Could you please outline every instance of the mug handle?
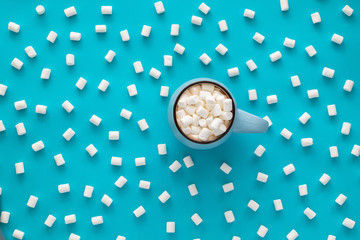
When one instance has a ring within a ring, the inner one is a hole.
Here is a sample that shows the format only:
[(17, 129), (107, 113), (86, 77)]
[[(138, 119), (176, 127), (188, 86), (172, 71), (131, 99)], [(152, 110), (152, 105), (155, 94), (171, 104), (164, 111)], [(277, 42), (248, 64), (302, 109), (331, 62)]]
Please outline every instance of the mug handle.
[(236, 109), (236, 117), (234, 122), (233, 131), (239, 133), (263, 133), (267, 131), (269, 126), (268, 122), (262, 118), (259, 117), (244, 111), (240, 109)]

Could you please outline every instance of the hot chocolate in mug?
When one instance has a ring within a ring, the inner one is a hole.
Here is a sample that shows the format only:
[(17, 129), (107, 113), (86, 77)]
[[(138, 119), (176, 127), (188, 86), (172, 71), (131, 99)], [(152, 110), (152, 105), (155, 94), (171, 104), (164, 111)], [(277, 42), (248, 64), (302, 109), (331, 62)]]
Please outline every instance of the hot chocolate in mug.
[(180, 86), (171, 97), (168, 108), (168, 119), (171, 130), (179, 141), (191, 148), (198, 149), (208, 149), (216, 147), (222, 144), (229, 138), (232, 133), (263, 133), (267, 131), (268, 127), (268, 122), (262, 118), (256, 116), (237, 108), (236, 100), (227, 87), (221, 83), (215, 80), (207, 78), (198, 78), (189, 81)]

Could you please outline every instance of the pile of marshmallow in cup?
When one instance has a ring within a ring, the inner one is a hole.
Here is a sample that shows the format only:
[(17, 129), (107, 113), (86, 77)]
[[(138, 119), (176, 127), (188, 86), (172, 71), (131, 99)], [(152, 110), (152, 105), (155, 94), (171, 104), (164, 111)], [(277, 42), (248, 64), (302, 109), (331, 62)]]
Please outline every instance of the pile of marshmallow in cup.
[[(10, 212), (2, 210), (0, 222), (4, 224), (8, 224), (10, 217)], [(23, 62), (15, 57), (10, 64), (19, 71), (23, 67)], [(34, 58), (37, 54), (33, 46), (29, 46), (24, 49), (29, 58)], [(224, 213), (225, 219), (228, 223), (235, 222), (234, 213), (230, 210)], [(154, 4), (157, 15), (165, 12), (164, 4), (160, 1)], [(14, 103), (15, 109), (19, 111), (27, 108), (26, 101), (22, 100)], [(323, 77), (333, 78), (335, 70), (325, 67), (322, 73)], [(10, 21), (7, 28), (17, 34), (20, 30), (20, 25)], [(351, 123), (344, 122), (340, 133), (350, 135)], [(342, 224), (351, 230), (355, 225), (355, 221), (349, 218), (345, 218)], [(31, 195), (26, 206), (35, 208), (38, 200), (36, 196)], [(166, 233), (175, 233), (175, 222), (166, 222)], [(42, 140), (34, 143), (32, 147), (35, 152), (42, 150), (45, 146)], [(58, 167), (66, 163), (63, 156), (59, 154), (53, 157)], [(66, 17), (71, 17), (77, 14), (75, 7), (70, 7), (64, 10)], [(24, 162), (15, 163), (16, 174), (24, 174)], [(57, 189), (62, 194), (70, 191), (70, 184), (60, 184)], [(55, 216), (49, 215), (43, 224), (50, 228), (56, 220)], [(24, 123), (20, 123), (15, 126), (19, 136), (26, 134)], [(132, 211), (136, 217), (140, 217), (146, 212), (143, 205)], [(69, 114), (75, 108), (68, 100), (61, 105)], [(62, 136), (69, 142), (76, 133), (70, 128)], [(285, 236), (289, 240), (295, 240), (299, 235), (294, 228)], [(314, 25), (321, 22), (320, 13), (316, 12), (310, 15)], [(171, 36), (179, 36), (179, 24), (171, 24)], [(339, 45), (343, 43), (343, 37), (335, 33), (330, 40)], [(270, 59), (273, 63), (282, 57), (280, 50), (270, 54)], [(66, 57), (66, 63), (69, 67), (75, 64), (75, 56), (69, 53)], [(261, 224), (256, 234), (263, 238), (269, 229)], [(295, 48), (295, 40), (285, 37), (284, 46), (290, 48)], [(343, 89), (351, 93), (354, 83), (352, 80), (346, 80)], [(86, 185), (84, 192), (84, 197), (91, 198), (94, 187)], [(44, 68), (41, 73), (41, 79), (50, 79), (51, 69)], [(79, 90), (83, 89), (88, 81), (81, 77), (75, 85)], [(292, 163), (283, 168), (284, 174), (288, 175), (294, 172), (295, 168)], [(158, 198), (163, 204), (170, 198), (170, 194), (165, 190)], [(304, 213), (311, 221), (316, 215), (315, 211), (307, 207)], [(23, 239), (25, 233), (19, 229), (15, 229), (12, 236), (17, 239)], [(81, 41), (81, 33), (70, 32), (70, 41)], [(65, 216), (65, 224), (76, 223), (76, 214)], [(112, 15), (112, 6), (101, 6), (101, 12), (105, 15)], [(48, 42), (55, 43), (58, 34), (51, 30), (47, 38)], [(227, 70), (229, 78), (239, 75), (239, 69), (235, 67)], [(197, 16), (192, 16), (190, 23), (201, 26), (203, 18)], [(151, 26), (144, 25), (140, 35), (149, 37), (151, 30)], [(310, 146), (314, 143), (312, 138), (303, 138), (300, 143), (304, 147)], [(172, 67), (172, 56), (164, 54), (164, 66)], [(133, 64), (136, 74), (144, 71), (141, 62), (137, 61)], [(301, 85), (298, 75), (290, 77), (293, 88)], [(105, 193), (101, 201), (107, 206), (111, 206), (113, 200)], [(190, 217), (196, 226), (204, 220), (196, 213)], [(289, 11), (289, 6), (288, 0), (280, 0), (281, 11)], [(224, 45), (220, 44), (215, 48), (219, 54), (225, 55), (228, 50)], [(97, 89), (105, 92), (110, 83), (103, 79)], [(331, 158), (338, 158), (338, 150), (335, 145), (329, 148)], [(344, 194), (340, 194), (335, 201), (339, 206), (343, 205), (347, 198)], [(220, 32), (228, 31), (226, 20), (218, 21)], [(37, 105), (35, 110), (37, 114), (46, 114), (47, 106)], [(142, 132), (149, 128), (146, 119), (137, 122)], [(109, 131), (109, 140), (119, 140), (119, 131)], [(259, 158), (267, 150), (260, 144), (254, 152)], [(137, 94), (136, 85), (132, 84), (127, 87), (130, 97)], [(298, 120), (305, 125), (311, 117), (306, 111)], [(167, 155), (166, 144), (158, 144), (158, 151), (160, 155)], [(273, 200), (276, 211), (282, 211), (283, 207), (281, 199)], [(103, 224), (103, 216), (96, 216), (91, 219), (93, 225)], [(111, 50), (104, 57), (110, 64), (117, 53)], [(316, 88), (307, 92), (309, 99), (320, 97)], [(120, 115), (126, 119), (130, 120), (132, 112), (122, 108)], [(91, 143), (86, 149), (90, 156), (94, 156), (98, 151)], [(171, 171), (175, 172), (182, 166), (178, 161), (174, 161), (169, 167)], [(269, 175), (259, 172), (256, 180), (266, 183)], [(121, 189), (128, 180), (122, 176), (114, 184)], [(324, 173), (319, 180), (324, 186), (331, 180), (330, 176)], [(106, 33), (106, 25), (95, 25), (95, 33)], [(299, 185), (299, 195), (304, 196), (308, 194), (307, 185)], [(244, 17), (251, 19), (255, 18), (255, 12), (245, 8)], [(205, 53), (199, 57), (206, 66), (211, 62), (211, 58)], [(191, 196), (197, 195), (198, 191), (195, 184), (190, 184), (188, 188)], [(248, 204), (249, 208), (256, 212), (260, 205), (251, 199)], [(341, 11), (350, 18), (353, 13), (353, 9), (347, 5)], [(329, 117), (337, 114), (335, 105), (327, 105)], [(310, 58), (317, 53), (314, 47), (311, 45), (305, 48)], [(102, 120), (94, 114), (89, 121), (98, 127)], [(255, 33), (253, 39), (261, 45), (265, 37), (259, 33)], [(246, 64), (251, 72), (258, 68), (253, 60), (248, 60)], [(222, 185), (225, 193), (234, 190), (233, 182)], [(160, 78), (161, 74), (159, 70), (152, 68), (149, 74), (156, 79)], [(277, 104), (277, 95), (266, 96), (268, 104)], [(130, 41), (128, 30), (122, 30), (120, 34), (123, 41)], [(169, 90), (168, 86), (161, 86), (160, 96), (168, 97)], [(289, 140), (293, 134), (285, 128), (280, 132), (283, 137)], [(182, 56), (185, 50), (184, 46), (176, 44), (174, 51)], [(186, 167), (188, 168), (194, 165), (190, 155), (183, 159)], [(228, 164), (223, 163), (220, 168), (224, 173), (229, 174), (232, 169)], [(351, 152), (356, 157), (360, 157), (360, 146), (355, 144)], [(210, 7), (203, 3), (198, 8), (205, 15), (210, 11)], [(257, 100), (256, 90), (249, 90), (249, 101)], [(123, 160), (118, 157), (112, 157), (111, 164), (120, 166)], [(145, 189), (150, 189), (150, 182), (141, 180), (139, 187)], [(135, 158), (136, 166), (146, 165), (145, 158)], [(0, 83), (0, 95), (5, 96), (8, 87)], [(36, 9), (37, 14), (41, 15), (45, 13), (45, 8), (40, 4)], [(81, 237), (74, 233), (70, 233), (69, 240), (77, 240)], [(0, 119), (0, 132), (6, 131), (5, 125)], [(127, 238), (119, 235), (115, 240), (123, 240)], [(336, 236), (328, 235), (328, 240), (335, 240)], [(268, 116), (263, 118), (268, 121), (270, 127), (272, 123)], [(241, 240), (239, 236), (233, 236), (232, 240)]]

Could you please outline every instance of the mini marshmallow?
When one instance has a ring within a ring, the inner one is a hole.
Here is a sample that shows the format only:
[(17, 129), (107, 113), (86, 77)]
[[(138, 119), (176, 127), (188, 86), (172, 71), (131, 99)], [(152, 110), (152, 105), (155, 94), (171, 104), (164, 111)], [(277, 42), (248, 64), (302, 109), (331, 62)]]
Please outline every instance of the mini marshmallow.
[(47, 106), (41, 105), (37, 105), (35, 111), (35, 112), (39, 114), (44, 114), (42, 115), (46, 114), (47, 108)]
[(22, 123), (18, 123), (20, 124), (16, 124), (15, 127), (18, 135), (21, 136), (26, 134), (26, 130), (24, 124)]
[(253, 71), (257, 69), (257, 64), (256, 66), (255, 62), (251, 59), (247, 61), (246, 64), (250, 71)]
[(344, 5), (346, 6), (342, 9), (342, 12), (346, 15), (350, 17), (353, 13), (353, 9), (348, 5)]
[(351, 128), (351, 124), (347, 122), (344, 122), (342, 126), (341, 133), (344, 135), (349, 135), (350, 133)]
[(155, 9), (157, 14), (161, 14), (165, 12), (165, 9), (163, 4), (162, 1), (159, 1), (154, 3)]
[(160, 95), (160, 96), (164, 97), (168, 97), (169, 91), (169, 87), (167, 86), (161, 86)]
[(196, 213), (195, 214), (191, 216), (191, 220), (193, 221), (196, 226), (197, 226), (203, 221), (201, 217)]
[(280, 51), (277, 51), (269, 55), (271, 62), (274, 62), (282, 58), (282, 55)]
[(12, 62), (11, 63), (12, 66), (18, 70), (20, 70), (22, 68), (23, 64), (23, 62), (17, 58), (14, 58)]
[(25, 100), (20, 100), (22, 101), (18, 101), (14, 103), (15, 109), (18, 110), (22, 110), (27, 108), (27, 105)]
[(288, 175), (294, 172), (295, 170), (295, 168), (293, 164), (290, 164), (286, 166), (283, 168), (283, 170), (286, 176), (287, 175)]
[(331, 158), (335, 158), (339, 156), (338, 151), (338, 150), (337, 146), (333, 146), (329, 148)]
[(116, 166), (121, 166), (122, 164), (122, 158), (120, 157), (116, 157), (114, 155), (111, 159), (111, 165)]
[(345, 91), (350, 92), (351, 92), (354, 85), (354, 81), (350, 80), (346, 80), (344, 85), (343, 88)]
[[(114, 184), (119, 188), (121, 188), (127, 183), (127, 179), (125, 177), (121, 176), (120, 176)], [(140, 181), (140, 183), (139, 187), (142, 188), (146, 188), (144, 187), (148, 186), (147, 190), (148, 189), (150, 188), (150, 182), (144, 183), (147, 181)]]
[(311, 89), (313, 90), (308, 90), (307, 93), (309, 99), (318, 98), (319, 96), (318, 90), (316, 89)]
[(308, 207), (304, 210), (304, 214), (311, 220), (316, 216), (316, 213)]
[(205, 64), (203, 65), (208, 65), (212, 60), (206, 53), (204, 53), (198, 58)]
[(192, 184), (188, 186), (188, 190), (189, 190), (191, 196), (194, 196), (198, 194), (198, 191), (195, 184)]
[(25, 233), (24, 232), (17, 229), (15, 229), (12, 236), (17, 239), (22, 240), (24, 236)]
[(75, 56), (72, 54), (67, 54), (66, 57), (66, 65), (71, 66), (75, 65)]
[(261, 157), (265, 151), (266, 149), (261, 145), (260, 145), (255, 149), (254, 153), (256, 156)]
[(130, 37), (127, 29), (126, 29), (122, 31), (120, 31), (120, 34), (123, 42), (129, 41), (130, 39)]
[(177, 43), (176, 44), (174, 48), (174, 51), (181, 55), (184, 53), (185, 49), (186, 48), (181, 45)]
[(6, 85), (0, 84), (0, 96), (5, 96), (5, 94), (7, 90), (8, 87)]
[(54, 159), (57, 166), (60, 166), (65, 164), (65, 161), (62, 155), (63, 154), (58, 154), (54, 156)]
[(258, 210), (259, 206), (259, 204), (253, 200), (250, 200), (247, 206), (255, 212)]
[(61, 194), (65, 193), (70, 192), (70, 186), (67, 182), (66, 184), (62, 184), (58, 185), (58, 190), (60, 194)]
[(58, 35), (56, 32), (52, 31), (50, 31), (47, 37), (47, 39), (49, 42), (54, 43)]
[(102, 79), (102, 80), (98, 86), (98, 88), (100, 91), (105, 92), (107, 89), (110, 83), (104, 79)]
[(97, 217), (93, 217), (92, 216), (91, 221), (93, 225), (98, 225), (103, 224), (103, 217), (101, 216), (95, 216)]
[(24, 166), (23, 162), (18, 162), (20, 163), (15, 163), (15, 170), (16, 174), (23, 174), (25, 172), (24, 167)]
[(336, 236), (332, 235), (328, 235), (328, 236), (327, 240), (336, 240)]
[(101, 200), (102, 203), (108, 207), (112, 204), (113, 200), (106, 194), (104, 194)]
[(134, 66), (135, 73), (142, 73), (144, 71), (143, 68), (141, 61), (137, 61), (133, 63), (133, 68)]
[(331, 39), (331, 41), (340, 45), (342, 44), (344, 37), (335, 33), (334, 33)]
[(75, 134), (75, 132), (70, 128), (68, 129), (67, 129), (63, 135), (64, 138), (68, 141), (72, 140), (71, 139)]
[(66, 17), (70, 17), (75, 15), (77, 14), (76, 10), (74, 6), (72, 6), (70, 7), (65, 9), (64, 12), (66, 16)]
[(334, 104), (330, 105), (327, 105), (328, 115), (331, 116), (336, 116), (337, 114), (336, 105)]
[(36, 205), (38, 200), (38, 197), (31, 195), (29, 198), (28, 203), (27, 201), (27, 206), (31, 208), (35, 208)]
[(234, 187), (233, 182), (232, 182), (225, 184), (222, 186), (224, 193), (227, 193), (234, 190)]
[(264, 227), (266, 226), (261, 225), (258, 230), (257, 233), (257, 235), (263, 238), (265, 237), (268, 231), (268, 228)]
[(171, 27), (170, 35), (173, 36), (178, 36), (179, 34), (179, 29), (180, 25), (178, 24), (172, 24)]
[(122, 236), (118, 235), (116, 239), (117, 240), (126, 240), (126, 238)]
[(266, 115), (263, 119), (267, 121), (268, 123), (269, 128), (272, 124), (272, 123), (271, 119), (267, 116)]
[(264, 40), (265, 38), (266, 37), (261, 34), (257, 32), (256, 32), (253, 37), (253, 40), (259, 43), (259, 44), (263, 44), (262, 43)]
[(150, 189), (150, 184), (152, 184), (148, 181), (142, 180), (140, 180), (139, 184), (139, 188), (146, 189)]
[(323, 185), (326, 185), (331, 179), (331, 177), (325, 173), (324, 173), (319, 180)]
[(199, 136), (200, 140), (205, 141), (207, 141), (209, 137), (210, 137), (212, 133), (211, 130), (210, 130), (207, 128), (202, 128), (199, 134)]
[(201, 3), (198, 9), (203, 13), (206, 14), (208, 14), (209, 10), (210, 12), (210, 7), (204, 3)]
[(87, 198), (91, 198), (93, 193), (94, 187), (87, 185), (86, 184), (85, 189), (83, 195), (83, 196)]
[(335, 70), (325, 67), (324, 66), (322, 73), (323, 76), (329, 78), (333, 78), (335, 71)]
[(171, 67), (173, 64), (173, 57), (170, 55), (164, 55), (164, 66), (169, 67)]
[(353, 229), (355, 225), (355, 221), (351, 219), (347, 218), (345, 218), (342, 224), (344, 226), (350, 229)]
[(229, 211), (224, 212), (225, 220), (226, 218), (227, 223), (231, 223), (235, 221), (235, 218), (233, 213), (230, 209)]
[(222, 44), (220, 43), (215, 49), (216, 51), (222, 55), (225, 55), (228, 50), (228, 48), (227, 48)]
[(138, 124), (141, 131), (144, 131), (148, 129), (149, 127), (145, 119), (143, 119), (139, 121), (138, 120)]
[(101, 6), (101, 13), (104, 15), (111, 15), (112, 13), (112, 6)]
[(228, 76), (230, 77), (234, 77), (239, 75), (239, 71), (238, 67), (233, 67), (235, 68), (231, 68), (227, 70)]
[(102, 120), (101, 118), (95, 115), (92, 115), (92, 116), (89, 121), (96, 126), (99, 126)]
[(249, 9), (245, 9), (244, 12), (243, 16), (249, 18), (250, 19), (254, 19), (255, 15), (255, 11)]
[(186, 167), (189, 168), (194, 166), (194, 163), (191, 157), (192, 156), (187, 156), (183, 158), (183, 161)]
[(74, 214), (70, 214), (72, 215), (68, 215), (64, 217), (65, 223), (66, 224), (71, 224), (76, 222), (76, 215)]
[(71, 233), (69, 237), (69, 240), (80, 240), (80, 236), (73, 233)]
[(280, 135), (281, 133), (281, 137), (282, 136), (288, 140), (291, 138), (292, 134), (293, 133), (289, 131), (289, 130), (285, 128), (281, 131)]
[(110, 63), (112, 62), (116, 54), (114, 51), (110, 50), (109, 50), (105, 57), (105, 60)]
[(357, 157), (359, 157), (360, 155), (360, 146), (356, 144), (355, 143), (352, 149), (351, 154)]
[(8, 25), (8, 30), (13, 31), (11, 32), (18, 33), (20, 30), (20, 25), (17, 24), (13, 22), (9, 22)]
[(179, 163), (176, 159), (169, 167), (170, 170), (175, 173), (176, 172), (181, 168), (181, 166), (180, 161)]
[(277, 200), (273, 200), (274, 206), (276, 211), (280, 211), (283, 210), (283, 207), (281, 199), (275, 199)]
[(260, 172), (258, 172), (257, 177), (257, 181), (261, 182), (266, 183), (268, 178), (268, 175)]
[(140, 166), (145, 166), (146, 165), (146, 161), (145, 157), (138, 157), (140, 158), (135, 158), (135, 164), (137, 167)]
[(130, 84), (132, 85), (127, 86), (127, 89), (130, 97), (135, 96), (137, 95), (137, 91), (136, 86), (135, 84)]
[(280, 3), (281, 11), (288, 11), (289, 9), (289, 5), (288, 0), (280, 0)]
[(257, 99), (257, 93), (256, 89), (250, 89), (252, 90), (248, 90), (249, 100), (250, 101), (256, 101)]
[(311, 45), (310, 45), (305, 48), (305, 49), (309, 56), (310, 57), (312, 57), (317, 54), (317, 52), (313, 46)]
[(139, 206), (138, 208), (133, 211), (134, 214), (137, 218), (141, 216), (146, 212), (143, 206)]
[(42, 70), (40, 78), (43, 79), (49, 79), (50, 78), (51, 70), (51, 69), (46, 68), (42, 68), (44, 69)]
[(299, 190), (299, 195), (302, 196), (308, 195), (308, 192), (307, 185), (305, 184), (301, 185), (300, 184), (298, 188)]
[(320, 12), (316, 12), (312, 14), (311, 13), (311, 17), (313, 24), (320, 23), (321, 21), (321, 17), (319, 13)]
[(54, 217), (54, 216), (50, 214), (49, 216), (48, 214), (48, 216), (44, 223), (47, 227), (52, 227), (55, 221), (56, 221), (56, 217)]
[(158, 144), (158, 154), (161, 155), (166, 155), (167, 153), (166, 144)]
[(169, 233), (175, 233), (175, 222), (167, 222), (166, 225), (166, 232)]
[(161, 75), (161, 72), (158, 70), (154, 68), (150, 68), (152, 69), (150, 70), (149, 75), (156, 79), (159, 79)]
[(95, 145), (91, 144), (87, 146), (85, 150), (86, 150), (91, 157), (92, 157), (99, 151), (93, 146)]
[(76, 86), (79, 90), (83, 90), (83, 89), (87, 83), (87, 80), (81, 77), (80, 77), (77, 82), (76, 85)]
[(201, 17), (195, 16), (193, 15), (191, 19), (191, 23), (195, 25), (201, 26), (202, 22), (203, 19)]
[(221, 169), (225, 174), (229, 174), (232, 169), (232, 167), (231, 167), (226, 163), (224, 161), (220, 167), (220, 171)]
[(109, 131), (109, 140), (119, 140), (119, 131)]
[(274, 104), (278, 102), (277, 95), (270, 95), (268, 96), (267, 97), (267, 103), (270, 104)]
[(25, 51), (28, 56), (28, 57), (33, 58), (37, 56), (37, 54), (33, 47), (31, 46), (29, 46), (25, 48)]
[(120, 113), (120, 116), (128, 120), (131, 118), (132, 112), (125, 109), (122, 109)]
[(70, 32), (70, 40), (73, 41), (80, 41), (81, 39), (81, 33), (75, 32)]
[(9, 222), (10, 214), (10, 212), (5, 211), (1, 211), (0, 222), (6, 224)]
[(295, 75), (291, 77), (292, 86), (295, 87), (297, 87), (301, 85), (300, 79), (299, 79), (298, 75)]
[(294, 48), (295, 46), (295, 40), (291, 39), (286, 37), (283, 44), (284, 46), (290, 48)]
[(311, 117), (307, 112), (304, 112), (299, 118), (299, 120), (301, 123), (305, 125), (307, 122)]
[(149, 37), (149, 36), (151, 32), (151, 26), (145, 25), (144, 24), (141, 32), (141, 35), (145, 37)]
[(301, 142), (302, 147), (307, 147), (313, 145), (313, 138), (303, 138), (302, 137)]
[(227, 24), (225, 20), (222, 20), (218, 22), (219, 27), (221, 32), (224, 32), (228, 30), (228, 28)]
[(289, 231), (291, 232), (285, 237), (289, 240), (294, 240), (299, 236), (297, 232), (293, 229), (294, 230)]
[(95, 32), (98, 33), (106, 33), (107, 31), (107, 26), (105, 25), (95, 25)]
[(32, 145), (32, 149), (36, 152), (37, 152), (45, 148), (45, 146), (43, 142), (44, 141), (39, 140), (41, 141), (36, 142), (33, 144)]
[(170, 198), (170, 194), (166, 191), (165, 191), (157, 198), (163, 203), (164, 203)]
[(339, 205), (342, 206), (344, 204), (347, 199), (347, 197), (345, 195), (341, 194), (336, 198), (335, 202)]

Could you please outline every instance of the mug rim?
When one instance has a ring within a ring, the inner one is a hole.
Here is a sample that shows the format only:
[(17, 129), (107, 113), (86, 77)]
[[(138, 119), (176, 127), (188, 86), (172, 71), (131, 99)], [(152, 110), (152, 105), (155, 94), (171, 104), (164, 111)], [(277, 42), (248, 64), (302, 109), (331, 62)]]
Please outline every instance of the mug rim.
[[(176, 128), (180, 134), (188, 140), (194, 143), (199, 144), (206, 145), (217, 142), (223, 138), (229, 133), (232, 128), (235, 121), (236, 108), (234, 98), (228, 89), (221, 83), (211, 79), (205, 78), (204, 77), (202, 81), (201, 79), (203, 78), (197, 78), (200, 80), (196, 81), (195, 80), (197, 79), (189, 80), (191, 81), (195, 81), (189, 84), (184, 87), (181, 90), (178, 94), (174, 102), (173, 109), (173, 117)], [(231, 98), (233, 107), (232, 109), (233, 117), (229, 126), (225, 132), (212, 141), (204, 142), (197, 141), (189, 137), (185, 134), (183, 132), (178, 124), (177, 118), (176, 115), (176, 109), (178, 101), (184, 92), (192, 86), (197, 84), (201, 84), (202, 83), (209, 83), (213, 84), (221, 89)]]

